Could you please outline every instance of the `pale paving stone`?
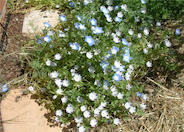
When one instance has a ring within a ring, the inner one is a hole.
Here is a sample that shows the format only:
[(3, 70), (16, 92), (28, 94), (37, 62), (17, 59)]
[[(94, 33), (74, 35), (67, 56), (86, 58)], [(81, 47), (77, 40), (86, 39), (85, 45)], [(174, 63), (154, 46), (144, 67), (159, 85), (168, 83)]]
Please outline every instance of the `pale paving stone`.
[(59, 15), (57, 11), (53, 10), (49, 10), (42, 12), (40, 11), (42, 10), (35, 10), (25, 15), (25, 16), (23, 24), (22, 33), (27, 36), (33, 35), (43, 32), (41, 31), (45, 28), (44, 23), (44, 22), (48, 22), (52, 27), (56, 26), (59, 21)]
[[(1, 105), (1, 110), (2, 118), (3, 122), (4, 132), (62, 132), (61, 128), (57, 127), (49, 127), (49, 125), (47, 125), (47, 120), (44, 116), (44, 114), (48, 111), (41, 106), (40, 106), (32, 99), (30, 99), (30, 95), (26, 95), (22, 96), (22, 90), (20, 89), (13, 89), (8, 92), (6, 97), (2, 100)], [(16, 98), (21, 96), (23, 97), (19, 98), (18, 102), (15, 101), (17, 100)]]

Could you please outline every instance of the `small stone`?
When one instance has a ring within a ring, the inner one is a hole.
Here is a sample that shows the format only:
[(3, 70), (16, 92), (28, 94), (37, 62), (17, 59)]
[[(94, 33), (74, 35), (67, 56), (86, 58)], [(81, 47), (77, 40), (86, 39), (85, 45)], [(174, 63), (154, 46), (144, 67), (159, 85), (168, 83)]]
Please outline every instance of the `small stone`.
[(26, 14), (24, 19), (22, 31), (23, 34), (28, 36), (33, 35), (36, 33), (41, 33), (42, 31), (45, 27), (44, 22), (48, 22), (52, 27), (56, 26), (59, 21), (59, 15), (57, 11), (53, 10), (48, 10), (43, 12), (40, 10), (35, 10), (33, 11), (28, 14)]

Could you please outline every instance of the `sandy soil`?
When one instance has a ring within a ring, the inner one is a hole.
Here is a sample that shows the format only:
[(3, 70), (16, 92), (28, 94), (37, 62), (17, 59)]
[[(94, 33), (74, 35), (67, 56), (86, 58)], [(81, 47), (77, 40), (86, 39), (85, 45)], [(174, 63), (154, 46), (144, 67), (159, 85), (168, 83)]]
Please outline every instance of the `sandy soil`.
[(61, 132), (61, 128), (52, 128), (47, 125), (47, 120), (44, 116), (44, 115), (46, 112), (46, 110), (44, 109), (36, 103), (35, 104), (34, 100), (30, 99), (30, 95), (25, 96), (21, 96), (22, 92), (21, 93), (21, 89), (14, 89), (16, 90), (11, 90), (7, 95), (7, 96), (3, 101), (2, 99), (1, 108), (2, 115), (4, 130), (4, 132)]

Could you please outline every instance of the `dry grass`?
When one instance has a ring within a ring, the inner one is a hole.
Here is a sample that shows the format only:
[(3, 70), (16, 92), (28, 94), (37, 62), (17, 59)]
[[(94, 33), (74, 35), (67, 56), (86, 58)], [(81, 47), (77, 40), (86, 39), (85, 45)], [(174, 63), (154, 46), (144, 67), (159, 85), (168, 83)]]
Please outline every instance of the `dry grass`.
[(184, 131), (184, 90), (181, 88), (175, 87), (175, 86), (169, 89), (163, 86), (152, 80), (150, 80), (150, 81), (158, 86), (153, 89), (157, 89), (158, 91), (156, 94), (149, 98), (149, 102), (147, 102), (149, 108), (145, 111), (145, 115), (139, 118), (137, 118), (133, 117), (130, 121), (124, 122), (121, 123), (123, 124), (119, 127), (119, 131), (121, 130), (127, 132), (180, 132)]

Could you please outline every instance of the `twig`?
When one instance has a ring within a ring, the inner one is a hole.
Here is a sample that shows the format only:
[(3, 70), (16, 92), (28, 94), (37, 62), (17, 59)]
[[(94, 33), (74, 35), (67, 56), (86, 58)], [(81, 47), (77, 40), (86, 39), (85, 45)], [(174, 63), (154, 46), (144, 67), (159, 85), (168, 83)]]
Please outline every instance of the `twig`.
[(155, 84), (161, 88), (167, 91), (169, 91), (169, 90), (160, 84), (151, 79), (152, 78), (147, 77), (147, 79)]

